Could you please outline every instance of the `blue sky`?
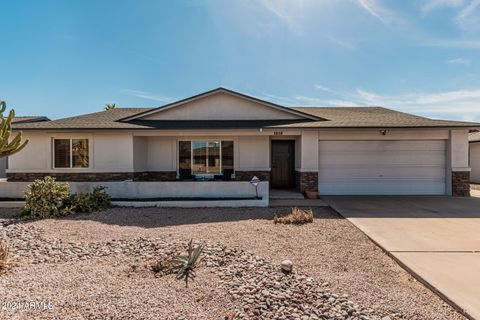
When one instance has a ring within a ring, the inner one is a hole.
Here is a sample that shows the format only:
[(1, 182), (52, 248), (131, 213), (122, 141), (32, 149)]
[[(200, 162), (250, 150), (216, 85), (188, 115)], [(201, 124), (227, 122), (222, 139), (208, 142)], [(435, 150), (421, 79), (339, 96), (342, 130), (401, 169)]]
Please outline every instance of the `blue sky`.
[(404, 111), (437, 118), (480, 121), (480, 0), (237, 0), (140, 1), (136, 0), (30, 1), (3, 0), (0, 4), (2, 23), (0, 30), (0, 97), (20, 115), (44, 115), (57, 118), (98, 111), (107, 103), (115, 103), (119, 106), (157, 106), (220, 86), (225, 87), (288, 106), (380, 105)]

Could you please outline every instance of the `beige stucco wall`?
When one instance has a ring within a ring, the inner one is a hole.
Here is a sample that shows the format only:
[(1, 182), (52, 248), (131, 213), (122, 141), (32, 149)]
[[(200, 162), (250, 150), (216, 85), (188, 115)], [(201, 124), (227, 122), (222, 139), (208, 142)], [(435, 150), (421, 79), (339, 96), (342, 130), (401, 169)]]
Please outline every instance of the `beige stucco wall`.
[(249, 100), (240, 98), (224, 93), (217, 93), (207, 97), (165, 110), (146, 116), (141, 119), (156, 120), (248, 120), (261, 120), (272, 119), (276, 120), (283, 119), (298, 119), (298, 116)]
[[(74, 171), (97, 172), (167, 171), (175, 171), (177, 167), (177, 148), (179, 140), (202, 139), (232, 139), (234, 143), (234, 161), (236, 170), (270, 170), (270, 139), (275, 138), (282, 139), (282, 136), (274, 136), (272, 131), (241, 131), (235, 132), (210, 132), (206, 131), (190, 132), (152, 132), (104, 131), (69, 133), (58, 133), (24, 132), (24, 136), (31, 140), (26, 148), (19, 153), (9, 158), (9, 168), (7, 172), (70, 172)], [(297, 131), (289, 135), (289, 131), (285, 130), (284, 135), (296, 140), (296, 169), (303, 171), (315, 171), (318, 167), (318, 140), (408, 140), (412, 139), (437, 140), (445, 140), (447, 144), (447, 170), (469, 170), (468, 155), (468, 130), (389, 130), (386, 135), (382, 135), (378, 130), (344, 130), (340, 131), (312, 130)], [(52, 169), (52, 159), (51, 142), (54, 137), (90, 138), (90, 147), (91, 167), (87, 169)], [(158, 136), (163, 134), (168, 134), (171, 136)]]
[(469, 166), (469, 160), (468, 156), (469, 150), (468, 134), (469, 134), (468, 130), (451, 130), (450, 133), (449, 143), (448, 147), (449, 151), (449, 157), (450, 165), (453, 171), (468, 171), (470, 167)]
[(345, 130), (319, 130), (318, 134), (319, 140), (413, 140), (433, 140), (440, 139), (445, 140), (449, 138), (449, 130), (423, 130), (401, 129), (393, 129), (387, 130), (385, 136), (378, 129), (347, 129)]
[(9, 167), (6, 171), (21, 172), (41, 172), (50, 168), (51, 166), (49, 161), (51, 158), (50, 151), (51, 153), (51, 145), (49, 136), (45, 133), (31, 132), (24, 132), (22, 136), (30, 141), (25, 148), (20, 152), (9, 157)]
[(480, 142), (473, 142), (475, 143), (470, 143), (469, 148), (470, 146), (470, 157), (471, 177), (471, 182), (478, 183), (480, 183)]
[(238, 138), (238, 145), (236, 149), (238, 156), (238, 160), (235, 166), (236, 170), (246, 171), (255, 170), (270, 170), (270, 140), (269, 136), (243, 136)]
[(139, 172), (141, 171), (145, 171), (148, 167), (147, 163), (148, 147), (147, 137), (142, 137), (134, 136), (133, 139), (133, 164), (134, 170)]
[[(119, 131), (120, 132), (97, 132), (57, 133), (23, 132), (24, 137), (29, 139), (29, 143), (21, 152), (9, 157), (9, 168), (6, 172), (131, 172), (133, 169), (133, 137), (132, 133)], [(90, 168), (78, 169), (53, 169), (52, 158), (52, 138), (85, 138), (89, 139)]]
[(176, 171), (177, 165), (177, 140), (173, 137), (147, 137), (147, 161), (146, 165), (147, 171)]
[(94, 153), (93, 158), (92, 171), (111, 172), (131, 172), (134, 166), (133, 163), (133, 138), (132, 134), (128, 132), (122, 133), (110, 133), (96, 132), (93, 136), (93, 141), (92, 139)]

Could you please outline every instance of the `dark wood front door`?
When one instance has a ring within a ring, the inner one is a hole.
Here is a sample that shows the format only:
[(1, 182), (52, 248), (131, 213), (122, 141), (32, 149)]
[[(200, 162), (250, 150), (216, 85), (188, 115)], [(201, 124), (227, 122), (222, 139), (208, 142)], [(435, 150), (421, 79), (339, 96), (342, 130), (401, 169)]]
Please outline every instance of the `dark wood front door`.
[(270, 183), (272, 188), (293, 188), (295, 185), (294, 169), (295, 155), (295, 140), (271, 140), (271, 179)]

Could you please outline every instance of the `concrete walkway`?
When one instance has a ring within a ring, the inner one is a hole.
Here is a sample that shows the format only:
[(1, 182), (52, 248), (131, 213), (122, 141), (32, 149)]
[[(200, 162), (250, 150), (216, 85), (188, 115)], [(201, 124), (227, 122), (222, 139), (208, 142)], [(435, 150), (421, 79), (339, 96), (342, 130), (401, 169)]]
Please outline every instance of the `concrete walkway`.
[(369, 236), (374, 241), (391, 255), (405, 268), (472, 319), (480, 319), (480, 198), (427, 197), (337, 197), (322, 197), (327, 203)]

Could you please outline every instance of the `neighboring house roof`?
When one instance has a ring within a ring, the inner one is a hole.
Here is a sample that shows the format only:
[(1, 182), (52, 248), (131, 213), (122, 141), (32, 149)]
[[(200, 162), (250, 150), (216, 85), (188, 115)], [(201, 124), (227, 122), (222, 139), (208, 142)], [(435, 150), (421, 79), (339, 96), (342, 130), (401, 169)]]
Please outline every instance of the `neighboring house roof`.
[[(381, 107), (301, 107), (289, 108), (270, 103), (223, 88), (220, 88), (158, 108), (120, 108), (45, 122), (25, 123), (14, 123), (14, 129), (23, 130), (41, 130), (126, 129), (137, 130), (160, 129), (235, 129), (258, 128), (402, 128), (442, 128), (459, 127), (473, 129), (480, 128), (480, 123), (463, 122), (431, 119), (392, 110)], [(162, 111), (180, 104), (188, 102), (217, 92), (226, 93), (253, 101), (292, 113), (300, 117), (296, 120), (165, 120), (150, 120), (138, 119), (150, 114)]]
[(43, 116), (15, 116), (12, 120), (12, 124), (19, 123), (29, 123), (36, 122), (49, 121), (51, 120), (47, 117)]
[(479, 142), (480, 140), (480, 132), (473, 132), (475, 133), (470, 133), (469, 137), (469, 141), (472, 142)]

